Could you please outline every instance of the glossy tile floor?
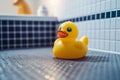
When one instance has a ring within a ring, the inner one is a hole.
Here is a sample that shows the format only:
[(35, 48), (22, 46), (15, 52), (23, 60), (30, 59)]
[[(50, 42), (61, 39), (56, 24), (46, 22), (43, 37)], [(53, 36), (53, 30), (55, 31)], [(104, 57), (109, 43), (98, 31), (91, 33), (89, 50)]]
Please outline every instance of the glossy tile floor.
[(21, 50), (17, 50), (1, 51), (0, 54), (0, 80), (120, 80), (120, 55), (116, 54), (100, 52), (93, 51), (89, 51), (86, 57), (78, 60), (63, 60), (54, 58), (54, 57), (52, 54), (52, 48), (43, 48), (39, 49), (31, 49)]

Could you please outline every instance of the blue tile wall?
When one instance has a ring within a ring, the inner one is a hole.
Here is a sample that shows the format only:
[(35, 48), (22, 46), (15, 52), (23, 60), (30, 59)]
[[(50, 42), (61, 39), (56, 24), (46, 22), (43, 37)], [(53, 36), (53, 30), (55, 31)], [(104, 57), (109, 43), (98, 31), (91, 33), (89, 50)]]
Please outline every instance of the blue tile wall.
[(44, 47), (48, 47), (53, 46), (53, 43), (56, 38), (56, 30), (57, 22), (57, 18), (53, 17), (47, 17), (49, 18), (42, 17), (38, 17), (32, 16), (34, 17), (26, 16), (10, 16), (0, 15), (1, 19), (0, 17), (0, 50), (12, 49), (29, 48)]

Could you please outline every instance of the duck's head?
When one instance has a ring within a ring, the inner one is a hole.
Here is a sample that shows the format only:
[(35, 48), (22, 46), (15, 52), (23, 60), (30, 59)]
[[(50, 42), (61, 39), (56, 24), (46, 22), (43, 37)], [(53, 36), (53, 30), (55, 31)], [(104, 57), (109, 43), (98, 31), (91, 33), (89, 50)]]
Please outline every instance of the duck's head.
[(24, 0), (14, 0), (13, 5), (17, 6), (24, 5), (22, 4), (26, 1)]
[(75, 40), (77, 38), (78, 34), (78, 29), (75, 23), (71, 22), (72, 21), (69, 21), (65, 22), (59, 26), (59, 28), (57, 32), (57, 36), (60, 38), (66, 40), (64, 39)]

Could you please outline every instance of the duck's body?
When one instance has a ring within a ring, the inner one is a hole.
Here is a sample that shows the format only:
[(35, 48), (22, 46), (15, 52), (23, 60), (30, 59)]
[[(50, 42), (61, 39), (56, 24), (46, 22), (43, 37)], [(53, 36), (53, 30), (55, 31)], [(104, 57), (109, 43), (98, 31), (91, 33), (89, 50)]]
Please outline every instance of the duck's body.
[[(56, 33), (58, 33), (58, 37), (61, 37), (59, 38), (55, 41), (53, 49), (53, 54), (54, 52), (55, 57), (65, 59), (76, 59), (81, 58), (85, 56), (88, 50), (88, 38), (87, 36), (81, 37), (83, 38), (78, 41), (76, 39), (78, 32), (77, 27), (76, 29), (76, 25), (71, 22), (67, 22), (62, 25), (61, 26), (61, 30)], [(65, 26), (68, 26), (72, 29), (72, 31), (70, 31), (67, 33), (66, 29), (68, 28)], [(74, 26), (72, 27), (69, 26)]]

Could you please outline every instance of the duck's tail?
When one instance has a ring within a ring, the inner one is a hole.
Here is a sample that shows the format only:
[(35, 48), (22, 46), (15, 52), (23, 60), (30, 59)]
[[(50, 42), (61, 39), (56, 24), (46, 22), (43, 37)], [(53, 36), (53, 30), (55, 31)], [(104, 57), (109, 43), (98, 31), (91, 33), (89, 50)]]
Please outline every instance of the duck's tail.
[(83, 36), (80, 40), (81, 41), (87, 45), (88, 45), (89, 40), (87, 36)]

